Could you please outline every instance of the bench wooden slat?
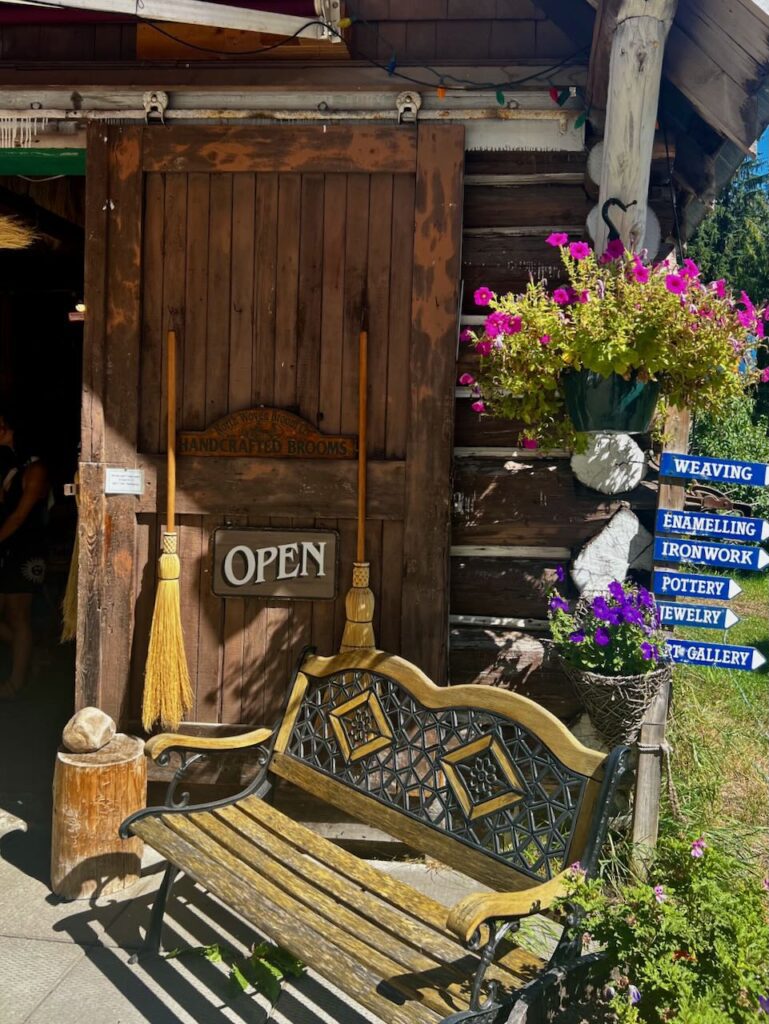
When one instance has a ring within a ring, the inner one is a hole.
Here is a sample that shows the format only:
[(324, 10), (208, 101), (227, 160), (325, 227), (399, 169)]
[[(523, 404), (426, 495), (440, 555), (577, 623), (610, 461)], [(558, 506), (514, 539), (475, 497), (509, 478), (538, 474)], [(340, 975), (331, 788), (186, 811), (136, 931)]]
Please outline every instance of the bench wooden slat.
[[(270, 884), (274, 884), (327, 922), (327, 926), (353, 937), (369, 946), (368, 961), (378, 969), (387, 969), (396, 978), (405, 969), (415, 980), (409, 984), (409, 991), (418, 991), (425, 1004), (445, 1013), (467, 1007), (469, 1000), (467, 979), (472, 977), (477, 962), (476, 958), (465, 954), (461, 946), (456, 945), (450, 963), (443, 964), (415, 949), (346, 905), (341, 897), (332, 896), (285, 866), (236, 830), (231, 821), (223, 821), (217, 816), (206, 812), (191, 815), (189, 819), (242, 861), (249, 878), (254, 871)], [(464, 969), (458, 965), (464, 960)]]
[[(305, 892), (308, 899), (316, 901), (320, 889), (331, 895), (335, 914), (344, 907), (373, 923), (380, 935), (384, 929), (397, 941), (392, 953), (403, 944), (424, 955), (421, 960), (402, 959), (404, 953), (399, 952), (399, 962), (418, 970), (445, 966), (448, 978), (463, 982), (474, 973), (478, 960), (444, 930), (437, 931), (396, 907), (388, 900), (367, 890), (354, 880), (328, 866), (334, 859), (333, 851), (340, 849), (330, 844), (325, 863), (320, 862), (262, 826), (237, 804), (214, 812), (261, 848), (268, 851), (278, 866), (285, 865), (290, 869), (291, 883)], [(509, 961), (503, 969), (494, 966), (488, 974), (510, 989), (517, 989), (542, 968), (542, 960), (518, 949), (508, 952)], [(419, 899), (422, 894), (404, 883), (395, 883), (399, 901), (407, 904), (412, 896)], [(375, 877), (383, 874), (374, 870)], [(275, 868), (267, 868), (271, 875)], [(424, 956), (431, 959), (425, 964)]]
[[(253, 886), (241, 877), (242, 862), (212, 843), (208, 853), (166, 824), (173, 818), (183, 820), (180, 816), (168, 815), (163, 821), (151, 816), (138, 821), (132, 830), (166, 858), (241, 914), (261, 932), (269, 935), (295, 956), (311, 964), (320, 975), (333, 983), (344, 976), (344, 990), (362, 1005), (392, 1024), (439, 1024), (442, 1015), (424, 1005), (405, 999), (393, 986), (383, 983), (377, 974), (332, 941), (323, 921), (309, 914), (298, 917), (295, 911), (287, 910), (283, 901), (274, 900), (266, 888), (260, 888), (257, 901)], [(392, 999), (386, 993), (388, 988), (393, 990)]]

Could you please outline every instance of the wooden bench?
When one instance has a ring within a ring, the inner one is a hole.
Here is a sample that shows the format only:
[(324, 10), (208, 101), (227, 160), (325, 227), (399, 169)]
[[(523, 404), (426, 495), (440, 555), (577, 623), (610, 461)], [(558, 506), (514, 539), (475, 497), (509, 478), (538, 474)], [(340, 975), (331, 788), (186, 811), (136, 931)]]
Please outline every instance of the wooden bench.
[[(579, 957), (579, 943), (563, 937), (550, 965), (510, 941), (522, 918), (550, 906), (562, 892), (565, 872), (574, 861), (593, 872), (606, 830), (610, 804), (626, 764), (628, 748), (617, 748), (608, 756), (582, 746), (556, 718), (526, 698), (479, 684), (439, 688), (410, 663), (378, 651), (326, 657), (305, 656), (293, 678), (281, 722), (228, 740), (162, 734), (147, 742), (147, 755), (165, 764), (173, 750), (183, 758), (179, 774), (195, 759), (218, 752), (258, 747), (262, 766), (251, 785), (235, 797), (206, 805), (186, 806), (175, 798), (176, 778), (170, 787), (169, 806), (150, 808), (129, 817), (120, 828), (122, 836), (138, 835), (167, 859), (168, 866), (153, 912), (144, 950), (158, 952), (165, 903), (177, 872), (183, 871), (246, 918), (249, 922), (390, 1024), (433, 1024), (464, 1021), (491, 1024), (513, 1004), (519, 992), (555, 963), (562, 965)], [(274, 778), (285, 779), (492, 889), (468, 896), (449, 909), (340, 848), (275, 809), (267, 800)]]

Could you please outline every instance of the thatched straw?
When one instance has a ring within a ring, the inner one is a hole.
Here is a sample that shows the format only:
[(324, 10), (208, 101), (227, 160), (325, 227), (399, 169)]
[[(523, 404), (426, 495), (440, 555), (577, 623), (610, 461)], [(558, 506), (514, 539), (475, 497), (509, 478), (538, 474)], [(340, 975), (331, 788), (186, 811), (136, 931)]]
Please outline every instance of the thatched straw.
[(0, 249), (25, 249), (32, 245), (37, 237), (35, 231), (30, 227), (16, 218), (9, 216), (0, 216)]

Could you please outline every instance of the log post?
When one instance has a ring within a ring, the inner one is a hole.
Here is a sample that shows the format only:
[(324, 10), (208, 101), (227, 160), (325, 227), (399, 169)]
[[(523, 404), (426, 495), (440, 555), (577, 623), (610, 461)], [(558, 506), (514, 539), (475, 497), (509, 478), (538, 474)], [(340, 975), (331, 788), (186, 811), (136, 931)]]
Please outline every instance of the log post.
[[(642, 248), (645, 231), (648, 193), (665, 42), (676, 11), (677, 0), (620, 0), (611, 41), (604, 147), (600, 186), (599, 211), (607, 199), (614, 197), (627, 204), (637, 202), (624, 213), (617, 207), (612, 207), (611, 216), (626, 247), (635, 250)], [(594, 247), (600, 255), (608, 242), (608, 226), (599, 218)]]
[(143, 740), (118, 733), (106, 746), (96, 752), (80, 753), (58, 751), (53, 784), (53, 826), (51, 860), (51, 889), (67, 900), (105, 895), (126, 888), (140, 877), (143, 843), (137, 836), (122, 841), (117, 834), (119, 826), (125, 817), (146, 805), (146, 763)]
[[(667, 683), (660, 691), (648, 709), (641, 727), (638, 743), (638, 762), (634, 803), (632, 838), (634, 853), (634, 868), (637, 874), (645, 877), (649, 851), (655, 847), (658, 836), (663, 754), (662, 747), (664, 742), (670, 697), (670, 687)], [(672, 407), (669, 411), (665, 426), (665, 450), (684, 453), (688, 451), (691, 420), (689, 411)], [(682, 510), (685, 504), (686, 481), (669, 479), (659, 483), (658, 508)]]

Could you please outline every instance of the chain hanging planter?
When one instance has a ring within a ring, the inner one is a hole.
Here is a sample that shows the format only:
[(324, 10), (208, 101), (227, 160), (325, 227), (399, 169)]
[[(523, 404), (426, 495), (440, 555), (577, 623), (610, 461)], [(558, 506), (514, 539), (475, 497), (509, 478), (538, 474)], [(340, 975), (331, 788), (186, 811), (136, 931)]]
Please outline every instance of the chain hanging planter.
[(660, 392), (660, 384), (656, 381), (642, 381), (634, 371), (626, 378), (615, 373), (605, 376), (586, 369), (563, 373), (561, 383), (569, 416), (576, 432), (610, 432), (632, 434), (646, 433), (650, 429)]

